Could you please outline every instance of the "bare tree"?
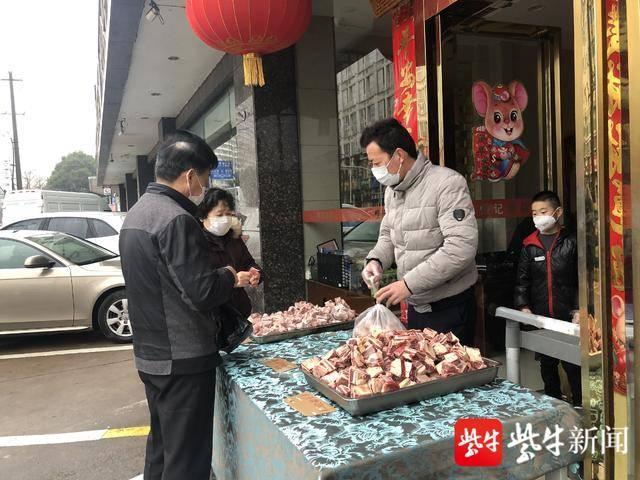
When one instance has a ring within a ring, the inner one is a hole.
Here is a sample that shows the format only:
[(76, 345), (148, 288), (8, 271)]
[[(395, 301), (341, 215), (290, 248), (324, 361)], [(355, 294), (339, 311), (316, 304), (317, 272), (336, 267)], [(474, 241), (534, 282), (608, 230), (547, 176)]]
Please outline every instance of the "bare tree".
[(31, 170), (29, 170), (23, 174), (23, 189), (42, 189), (46, 187), (47, 182), (47, 178), (41, 177)]

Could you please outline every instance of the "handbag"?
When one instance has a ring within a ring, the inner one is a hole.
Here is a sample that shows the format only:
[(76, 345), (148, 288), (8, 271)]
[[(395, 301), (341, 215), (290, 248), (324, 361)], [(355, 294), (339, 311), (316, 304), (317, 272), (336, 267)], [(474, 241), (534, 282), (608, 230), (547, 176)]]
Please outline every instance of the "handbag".
[(218, 334), (218, 348), (228, 354), (234, 350), (253, 333), (253, 328), (252, 323), (247, 320), (231, 303), (225, 303), (220, 308), (220, 326)]

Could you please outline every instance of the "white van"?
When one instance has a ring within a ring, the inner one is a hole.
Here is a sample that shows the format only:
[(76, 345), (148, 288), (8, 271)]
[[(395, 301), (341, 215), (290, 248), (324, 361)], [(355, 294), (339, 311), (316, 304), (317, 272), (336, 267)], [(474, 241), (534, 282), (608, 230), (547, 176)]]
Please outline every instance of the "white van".
[(2, 224), (6, 225), (15, 221), (44, 213), (57, 212), (70, 212), (103, 211), (105, 206), (102, 197), (93, 193), (86, 193), (40, 190), (17, 190), (13, 191), (7, 191), (3, 200), (2, 211)]

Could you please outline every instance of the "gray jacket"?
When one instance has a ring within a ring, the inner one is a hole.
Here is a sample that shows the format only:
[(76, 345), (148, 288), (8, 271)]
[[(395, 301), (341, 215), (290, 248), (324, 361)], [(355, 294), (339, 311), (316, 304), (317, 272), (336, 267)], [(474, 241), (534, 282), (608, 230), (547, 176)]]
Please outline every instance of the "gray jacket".
[(402, 182), (393, 188), (387, 188), (385, 194), (385, 214), (382, 221), (378, 242), (367, 258), (380, 260), (384, 270), (390, 268), (395, 260), (398, 270), (398, 279), (403, 279), (413, 295), (407, 301), (421, 311), (430, 303), (459, 294), (474, 285), (477, 279), (475, 260), (478, 242), (478, 232), (474, 209), (467, 183), (463, 177), (453, 170), (434, 165), (420, 154), (417, 160)]
[(219, 306), (229, 301), (235, 282), (235, 275), (223, 265), (218, 264), (212, 256), (203, 229), (194, 216), (196, 209), (194, 204), (175, 190), (157, 183), (151, 183), (144, 194), (126, 216), (120, 235), (120, 250), (128, 300), (129, 313), (132, 327), (135, 362), (137, 369), (148, 374), (160, 375), (197, 373), (215, 368), (221, 360), (218, 354), (218, 333), (222, 318)]

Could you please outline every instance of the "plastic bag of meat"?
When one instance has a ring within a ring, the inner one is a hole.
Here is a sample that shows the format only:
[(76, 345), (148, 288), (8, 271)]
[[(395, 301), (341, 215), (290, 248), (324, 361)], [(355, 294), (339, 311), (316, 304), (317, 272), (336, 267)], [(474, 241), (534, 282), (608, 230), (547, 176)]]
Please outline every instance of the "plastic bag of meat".
[(378, 304), (369, 308), (363, 312), (356, 318), (354, 326), (353, 337), (361, 337), (370, 335), (374, 335), (378, 332), (385, 331), (390, 331), (405, 330), (405, 327), (392, 311), (382, 304)]

